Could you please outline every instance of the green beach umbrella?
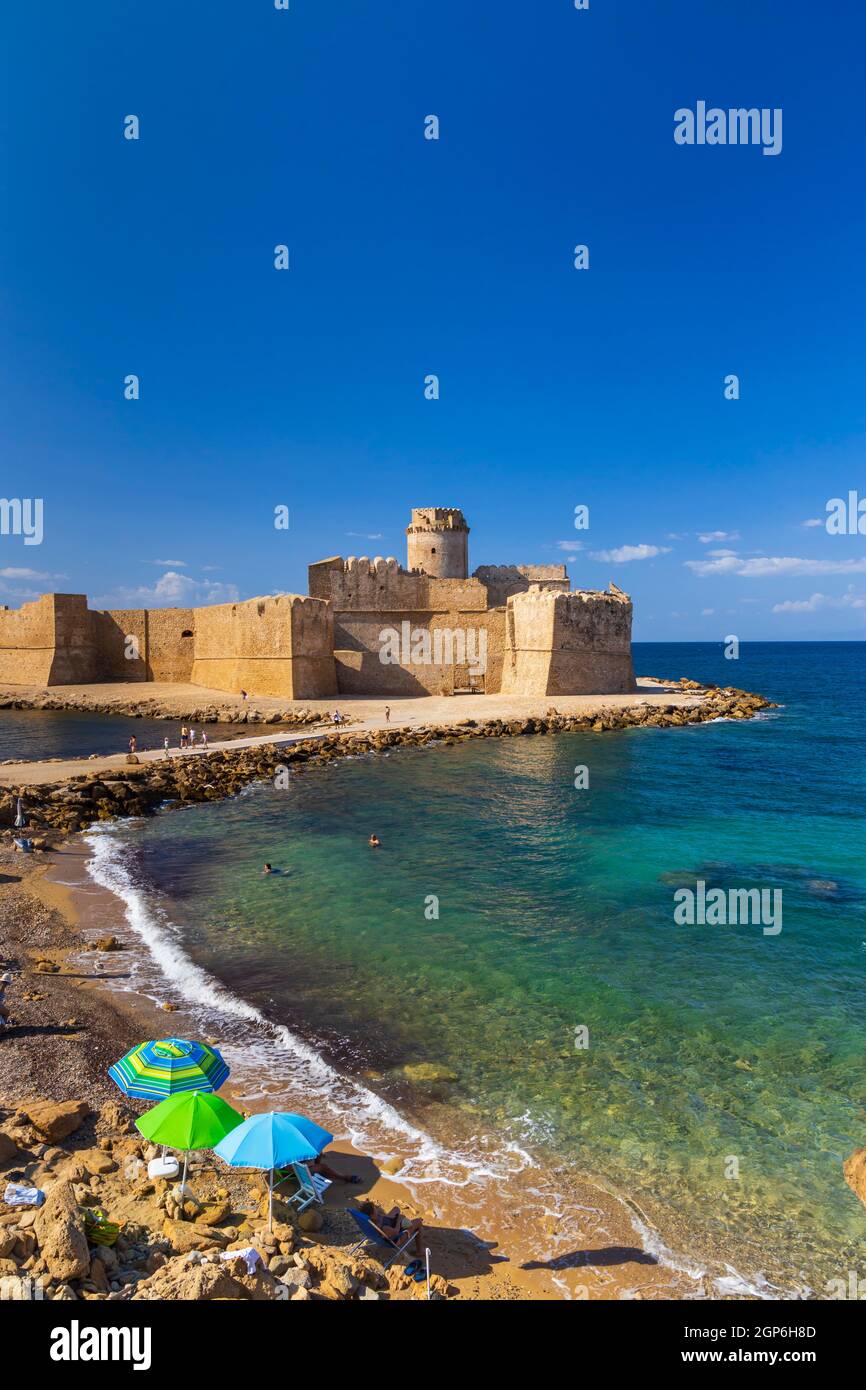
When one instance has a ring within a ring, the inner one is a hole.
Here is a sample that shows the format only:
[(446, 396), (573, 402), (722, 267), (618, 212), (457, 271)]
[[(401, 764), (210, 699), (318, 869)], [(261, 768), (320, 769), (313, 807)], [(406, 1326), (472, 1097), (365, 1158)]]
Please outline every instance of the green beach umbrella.
[(184, 1166), (181, 1186), (185, 1186), (189, 1151), (203, 1149), (212, 1149), (233, 1130), (243, 1123), (243, 1117), (214, 1092), (188, 1091), (168, 1097), (134, 1122), (141, 1134), (151, 1142), (184, 1152)]

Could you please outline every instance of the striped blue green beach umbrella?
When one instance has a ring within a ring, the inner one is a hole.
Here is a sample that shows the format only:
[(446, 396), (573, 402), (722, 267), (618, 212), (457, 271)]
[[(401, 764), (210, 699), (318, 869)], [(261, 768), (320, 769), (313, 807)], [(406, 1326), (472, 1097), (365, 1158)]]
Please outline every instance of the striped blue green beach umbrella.
[(201, 1042), (176, 1038), (167, 1038), (139, 1043), (108, 1070), (108, 1074), (125, 1095), (141, 1099), (159, 1101), (186, 1091), (216, 1092), (229, 1076), (229, 1068), (217, 1049)]

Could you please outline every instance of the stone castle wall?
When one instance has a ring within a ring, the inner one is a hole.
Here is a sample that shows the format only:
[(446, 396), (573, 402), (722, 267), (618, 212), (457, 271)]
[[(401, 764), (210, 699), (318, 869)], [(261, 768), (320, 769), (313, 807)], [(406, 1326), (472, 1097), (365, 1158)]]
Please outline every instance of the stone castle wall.
[(631, 656), (632, 602), (624, 595), (592, 591), (578, 591), (566, 594), (546, 591), (532, 591), (509, 598), (506, 619), (506, 652), (501, 685), (502, 693), (563, 695), (568, 694), (628, 693), (637, 690)]
[[(505, 629), (505, 612), (490, 610), (488, 589), (477, 577), (454, 580), (404, 571), (393, 558), (337, 557), (309, 566), (309, 592), (330, 601), (333, 610), (336, 671), (339, 693), (378, 696), (450, 694), (456, 689), (479, 688), (487, 693), (499, 687)], [(486, 648), (486, 674), (477, 672), (478, 661), (436, 661), (410, 659), (423, 643), (411, 635), (424, 631), (430, 633), (432, 654), (459, 654), (461, 638), (464, 652), (478, 654)], [(381, 654), (389, 655), (386, 633), (399, 632), (401, 661), (382, 661)], [(409, 636), (404, 639), (404, 625), (409, 623)]]
[(204, 608), (195, 610), (194, 658), (190, 678), (192, 683), (216, 689), (300, 699), (326, 697), (337, 692), (333, 652), (333, 619), (330, 607), (318, 599), (290, 594)]
[(34, 601), (23, 604), (19, 610), (0, 609), (0, 680), (5, 684), (23, 684), (46, 685), (51, 684), (51, 672), (54, 661), (56, 624), (55, 615), (56, 595), (47, 594)]

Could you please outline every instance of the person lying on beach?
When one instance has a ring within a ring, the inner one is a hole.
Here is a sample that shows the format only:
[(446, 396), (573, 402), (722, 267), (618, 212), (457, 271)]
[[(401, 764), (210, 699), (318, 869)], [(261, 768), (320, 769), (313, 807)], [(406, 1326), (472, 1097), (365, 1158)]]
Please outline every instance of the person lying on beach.
[(371, 1201), (364, 1200), (357, 1204), (358, 1210), (368, 1217), (373, 1225), (389, 1240), (402, 1246), (406, 1236), (412, 1235), (414, 1239), (405, 1246), (406, 1250), (414, 1250), (415, 1255), (420, 1255), (422, 1250), (423, 1221), (419, 1218), (409, 1221), (405, 1220), (399, 1207), (395, 1206), (387, 1213), (380, 1207)]
[(308, 1169), (313, 1173), (319, 1174), (332, 1181), (354, 1184), (360, 1183), (360, 1177), (356, 1174), (343, 1175), (326, 1163), (323, 1156), (319, 1155), (307, 1164)]
[(371, 847), (379, 847), (381, 842), (374, 832), (370, 837), (368, 842)]

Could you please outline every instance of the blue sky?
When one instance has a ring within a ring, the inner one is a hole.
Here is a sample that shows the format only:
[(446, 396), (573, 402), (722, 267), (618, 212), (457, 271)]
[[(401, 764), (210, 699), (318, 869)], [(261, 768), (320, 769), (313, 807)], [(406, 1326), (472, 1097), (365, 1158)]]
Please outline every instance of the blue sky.
[[(330, 554), (404, 554), (411, 505), (461, 505), (471, 525), (471, 563), (567, 561), (574, 586), (620, 585), (634, 596), (637, 640), (866, 637), (866, 536), (827, 535), (826, 501), (865, 486), (866, 399), (862, 97), (866, 12), (859, 3), (592, 0), (586, 12), (566, 0), (293, 0), (287, 13), (265, 0), (11, 3), (2, 18), (2, 495), (44, 498), (43, 545), (0, 535), (0, 601), (14, 605), (47, 588), (87, 593), (103, 605), (196, 602), (306, 588), (306, 564)], [(673, 112), (697, 104), (783, 109), (783, 150), (774, 158), (751, 146), (677, 146)], [(590, 270), (573, 269), (573, 246), (589, 245)], [(140, 400), (123, 400), (126, 374), (140, 376)], [(590, 530), (574, 531), (575, 505), (590, 506)], [(276, 244), (290, 247), (290, 270), (273, 269)], [(139, 115), (140, 140), (122, 138), (126, 115)], [(289, 531), (273, 528), (274, 506), (290, 507)], [(440, 117), (440, 140), (424, 140), (426, 115)], [(727, 374), (740, 376), (740, 400), (724, 399)], [(425, 400), (424, 378), (439, 376), (440, 399)]]

